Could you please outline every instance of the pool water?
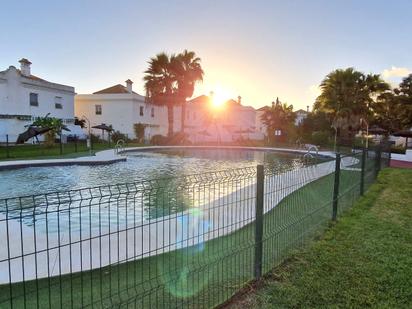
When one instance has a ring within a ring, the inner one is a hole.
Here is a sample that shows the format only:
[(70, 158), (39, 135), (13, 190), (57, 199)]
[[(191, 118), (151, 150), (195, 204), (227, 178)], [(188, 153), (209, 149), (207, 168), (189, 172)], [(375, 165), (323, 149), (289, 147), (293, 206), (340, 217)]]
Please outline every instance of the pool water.
[[(190, 149), (191, 148), (176, 150), (140, 151), (127, 153), (127, 161), (108, 165), (84, 166), (35, 167), (0, 172), (0, 216), (7, 208), (9, 216), (31, 228), (35, 225), (38, 232), (48, 233), (81, 230), (88, 235), (96, 234), (98, 229), (121, 230), (135, 225), (140, 222), (165, 216), (193, 207), (202, 207), (202, 203), (227, 195), (243, 187), (253, 185), (256, 178), (255, 174), (247, 179), (222, 181), (218, 184), (194, 185), (187, 178), (178, 176), (249, 167), (254, 169), (260, 163), (280, 171), (300, 167), (306, 164), (300, 155), (294, 154), (244, 150)], [(161, 179), (155, 181), (141, 182), (154, 179)], [(12, 198), (26, 196), (22, 198)]]
[(275, 152), (254, 151), (246, 150), (192, 149), (183, 149), (181, 150), (166, 150), (131, 152), (127, 153), (127, 161), (107, 165), (85, 166), (70, 166), (36, 167), (5, 171), (0, 171), (0, 199), (20, 196), (42, 194), (47, 192), (62, 191), (113, 184), (134, 182), (144, 180), (178, 176), (245, 167), (252, 167), (262, 163), (279, 169), (304, 166), (304, 162), (300, 155)]

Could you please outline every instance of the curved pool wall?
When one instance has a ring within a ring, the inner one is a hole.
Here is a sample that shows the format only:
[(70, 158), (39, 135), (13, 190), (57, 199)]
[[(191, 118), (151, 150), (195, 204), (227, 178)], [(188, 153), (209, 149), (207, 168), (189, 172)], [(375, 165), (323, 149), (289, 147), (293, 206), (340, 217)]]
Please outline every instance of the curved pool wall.
[[(50, 235), (40, 234), (34, 237), (33, 229), (16, 221), (5, 221), (4, 215), (0, 216), (0, 230), (4, 231), (7, 223), (7, 230), (16, 230), (20, 233), (10, 233), (7, 239), (1, 239), (1, 243), (7, 243), (10, 248), (9, 254), (3, 250), (0, 254), (0, 260), (8, 259), (9, 263), (0, 263), (0, 283), (16, 282), (54, 276), (99, 268), (112, 264), (135, 260), (194, 245), (231, 233), (254, 221), (255, 203), (255, 192), (256, 182), (252, 181), (240, 190), (236, 190), (213, 201), (199, 206), (196, 211), (190, 209), (156, 219), (144, 220), (132, 228), (118, 229), (114, 235), (110, 231), (110, 226), (100, 231), (100, 236), (96, 238), (76, 232), (70, 236), (68, 232)], [(264, 212), (266, 213), (275, 207), (283, 198), (311, 182), (330, 174), (334, 172), (334, 160), (301, 168), (288, 173), (268, 175), (265, 179), (265, 191), (273, 183), (284, 183), (283, 189), (272, 195), (264, 197)], [(349, 169), (357, 163), (353, 158), (347, 157), (342, 159), (342, 167)], [(24, 241), (24, 259), (21, 258), (21, 245)], [(241, 195), (246, 190), (250, 198)], [(9, 266), (13, 275), (9, 278)], [(75, 240), (75, 244), (71, 243), (68, 239)], [(134, 252), (131, 257), (128, 252)], [(2, 232), (1, 235), (8, 235)], [(239, 216), (242, 220), (238, 221)]]
[[(19, 167), (25, 166), (26, 168), (0, 171), (0, 199), (53, 192), (117, 184), (192, 174), (254, 166), (261, 164), (270, 165), (276, 168), (300, 167), (306, 164), (301, 151), (279, 151), (275, 148), (235, 147), (184, 147), (162, 146), (160, 147), (141, 147), (127, 149), (122, 156), (118, 156), (123, 161), (112, 164), (106, 164), (101, 162), (97, 166), (92, 160), (108, 159), (115, 155), (113, 150), (99, 152), (96, 158), (88, 156), (89, 161), (81, 161), (87, 163), (78, 165), (78, 161), (71, 161), (66, 165), (66, 159), (52, 160), (36, 160), (47, 166), (40, 167), (36, 165), (32, 166), (20, 163)], [(11, 167), (15, 168), (14, 162), (7, 162)], [(26, 164), (32, 164), (30, 159)]]
[[(100, 165), (111, 164), (125, 161), (127, 158), (121, 155), (132, 152), (141, 151), (148, 151), (170, 149), (221, 149), (261, 151), (272, 152), (280, 152), (294, 154), (304, 154), (308, 152), (306, 150), (282, 148), (266, 147), (229, 146), (146, 146), (142, 147), (129, 147), (117, 153), (114, 149), (111, 149), (97, 152), (94, 156), (87, 156), (76, 158), (48, 159), (20, 160), (16, 160), (0, 161), (0, 171), (25, 168), (34, 167), (66, 166), (75, 165)], [(328, 158), (334, 158), (334, 153), (327, 151), (320, 151), (318, 155), (319, 157)]]

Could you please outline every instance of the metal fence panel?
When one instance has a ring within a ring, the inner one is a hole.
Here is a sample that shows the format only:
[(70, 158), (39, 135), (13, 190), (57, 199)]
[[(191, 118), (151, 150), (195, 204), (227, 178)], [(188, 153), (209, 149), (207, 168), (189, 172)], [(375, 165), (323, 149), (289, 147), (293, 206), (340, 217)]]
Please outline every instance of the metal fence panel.
[[(283, 168), (266, 167), (257, 172), (256, 167), (181, 177), (105, 186), (0, 200), (0, 239), (2, 246), (0, 253), (0, 308), (74, 308), (97, 307), (172, 308), (212, 308), (225, 301), (256, 277), (267, 272), (280, 263), (294, 250), (304, 245), (327, 226), (331, 220), (336, 170), (335, 160), (307, 166)], [(337, 197), (337, 216), (349, 208), (361, 194), (362, 151), (356, 151), (341, 158)], [(376, 177), (379, 164), (382, 168), (388, 165), (389, 157), (386, 148), (381, 148), (380, 154), (375, 150), (366, 152), (363, 176), (365, 191)], [(256, 179), (260, 172), (263, 178)]]

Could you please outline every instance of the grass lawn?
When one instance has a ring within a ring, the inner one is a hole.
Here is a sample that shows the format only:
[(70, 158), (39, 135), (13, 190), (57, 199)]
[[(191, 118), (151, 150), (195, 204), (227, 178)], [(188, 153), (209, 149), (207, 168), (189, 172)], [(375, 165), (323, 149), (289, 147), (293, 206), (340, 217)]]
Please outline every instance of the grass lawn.
[[(49, 159), (68, 158), (72, 158), (86, 156), (91, 155), (87, 147), (85, 141), (79, 141), (77, 145), (77, 150), (74, 143), (72, 142), (63, 145), (63, 153), (64, 154), (60, 155), (60, 145), (56, 144), (50, 147), (48, 147), (42, 144), (33, 145), (29, 145), (25, 144), (23, 145), (9, 146), (9, 157), (7, 157), (7, 152), (5, 146), (0, 146), (0, 161), (9, 160), (38, 159)], [(92, 154), (98, 151), (114, 148), (114, 142), (110, 145), (107, 143), (94, 143), (93, 146)], [(141, 144), (129, 144), (126, 146), (131, 147), (141, 146)]]
[(371, 186), (365, 196), (358, 201), (355, 206), (341, 217), (336, 225), (332, 227), (318, 240), (305, 249), (296, 252), (285, 262), (270, 272), (254, 290), (236, 298), (227, 308), (318, 308), (322, 307), (341, 308), (412, 308), (412, 170), (388, 168), (382, 171), (377, 182)]
[[(13, 307), (44, 308), (72, 307), (79, 308), (87, 306), (100, 307), (124, 307), (147, 308), (174, 308), (178, 307), (193, 308), (212, 308), (228, 299), (235, 293), (253, 279), (254, 243), (254, 224), (252, 223), (229, 235), (212, 240), (199, 247), (183, 249), (141, 260), (115, 265), (92, 271), (17, 284), (0, 286), (0, 308), (10, 308), (10, 288), (12, 289)], [(332, 196), (334, 176), (329, 175), (307, 185), (288, 196), (276, 207), (264, 216), (263, 268), (265, 273), (280, 263), (288, 256), (290, 251), (304, 244), (306, 240), (323, 231), (330, 222), (332, 210)], [(342, 207), (347, 207), (359, 193), (359, 171), (342, 171)]]

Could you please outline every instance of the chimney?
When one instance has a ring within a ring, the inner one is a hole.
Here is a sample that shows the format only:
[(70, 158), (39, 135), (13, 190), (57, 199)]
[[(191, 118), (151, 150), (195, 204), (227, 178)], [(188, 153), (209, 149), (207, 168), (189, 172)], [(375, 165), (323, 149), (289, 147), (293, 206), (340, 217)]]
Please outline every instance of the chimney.
[(237, 97), (238, 101), (239, 106), (241, 103), (241, 96), (239, 96)]
[(21, 74), (24, 76), (29, 77), (31, 74), (30, 66), (32, 63), (28, 60), (26, 58), (22, 58), (19, 62), (21, 66), (20, 65)]
[(133, 82), (129, 79), (127, 80), (126, 81), (126, 87), (128, 92), (131, 93), (132, 93), (132, 86)]

